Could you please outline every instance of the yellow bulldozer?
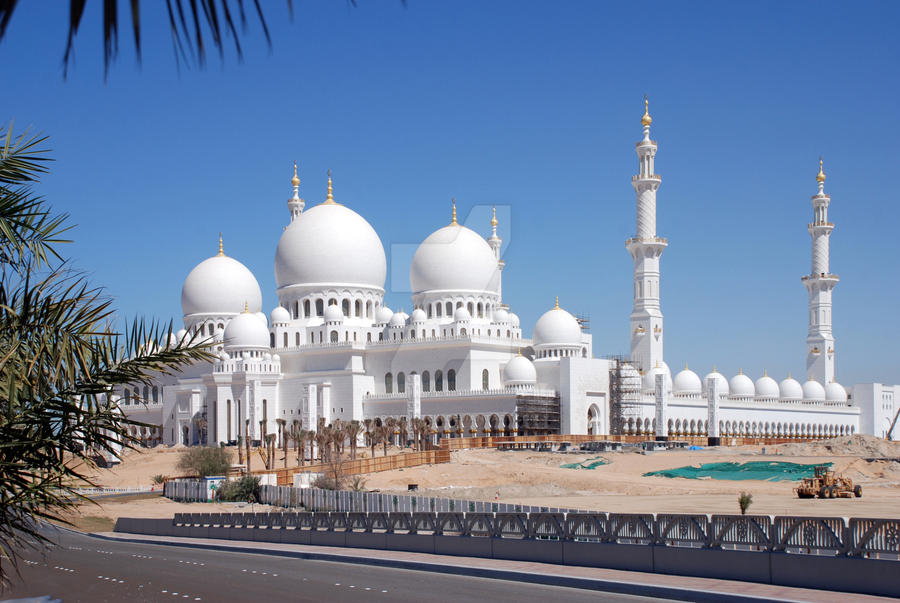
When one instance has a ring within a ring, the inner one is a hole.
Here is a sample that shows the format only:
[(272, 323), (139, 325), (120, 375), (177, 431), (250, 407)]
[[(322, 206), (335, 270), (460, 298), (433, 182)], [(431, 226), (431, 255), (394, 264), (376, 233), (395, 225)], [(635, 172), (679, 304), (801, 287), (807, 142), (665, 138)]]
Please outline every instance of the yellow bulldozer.
[(814, 477), (803, 478), (800, 485), (794, 489), (799, 498), (839, 498), (850, 498), (854, 496), (858, 498), (862, 496), (862, 489), (860, 485), (854, 486), (851, 479), (836, 475), (829, 465), (819, 465), (814, 468)]

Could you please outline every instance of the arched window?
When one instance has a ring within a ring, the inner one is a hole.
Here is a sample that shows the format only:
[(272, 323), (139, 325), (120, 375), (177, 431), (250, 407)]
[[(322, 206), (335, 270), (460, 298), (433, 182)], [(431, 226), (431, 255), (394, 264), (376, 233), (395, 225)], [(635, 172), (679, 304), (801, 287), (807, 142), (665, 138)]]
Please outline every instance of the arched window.
[(319, 317), (323, 316), (324, 310), (324, 301), (321, 299), (317, 299), (315, 302), (316, 312), (316, 316), (320, 316)]
[(355, 313), (354, 315), (359, 318), (362, 314), (362, 304), (361, 300), (356, 300), (355, 303)]
[(436, 370), (434, 377), (435, 387), (435, 391), (443, 391), (443, 375), (441, 370)]
[(448, 391), (456, 391), (456, 372), (453, 368), (447, 371), (447, 385)]
[(274, 333), (270, 333), (270, 348), (274, 348), (275, 346), (275, 335)]
[(367, 332), (367, 342), (370, 343), (372, 342), (372, 334), (371, 332)]
[(397, 389), (398, 393), (405, 393), (405, 375), (402, 371), (397, 374)]
[(333, 329), (330, 333), (330, 342), (335, 343), (339, 341), (339, 335), (337, 331)]
[(366, 317), (371, 319), (372, 315), (372, 303), (373, 302), (369, 301), (366, 304)]
[(432, 338), (436, 337), (436, 330), (434, 329), (433, 328), (431, 332), (431, 336)]
[(466, 328), (462, 328), (460, 331), (460, 335), (464, 336), (468, 335), (467, 334)]
[(324, 333), (324, 331), (320, 331), (319, 334), (319, 343), (323, 343)]
[(283, 334), (283, 347), (287, 348), (288, 346), (288, 333), (286, 332), (284, 333)]
[(201, 336), (204, 335), (204, 326), (202, 323), (199, 327), (198, 331)]
[(483, 305), (480, 301), (477, 306), (477, 314), (479, 318), (483, 318), (484, 316), (484, 307)]
[(303, 301), (304, 317), (308, 318), (310, 315), (310, 301), (311, 300), (307, 299)]
[(427, 307), (427, 318), (430, 319), (432, 318), (433, 308), (433, 307), (430, 303)]
[(412, 329), (410, 332), (410, 337), (411, 339), (415, 339), (416, 337), (416, 333), (415, 329)]
[(159, 400), (159, 395), (158, 397), (159, 391), (158, 386), (154, 385), (152, 389), (152, 401), (156, 404)]
[(299, 302), (295, 301), (293, 305), (292, 312), (292, 318), (296, 319), (297, 318), (299, 317)]
[(312, 344), (314, 343), (314, 333), (310, 332), (309, 335), (309, 343)]
[(431, 386), (430, 379), (430, 375), (429, 371), (424, 371), (422, 374), (422, 391), (430, 391)]
[(130, 404), (131, 400), (131, 393), (130, 389), (126, 388), (124, 391), (124, 404), (126, 405)]
[(385, 393), (389, 394), (393, 392), (393, 378), (391, 373), (387, 373), (385, 376)]
[(486, 368), (482, 372), (482, 389), (484, 390), (488, 390), (489, 388), (489, 372)]
[(295, 332), (295, 344), (296, 346), (300, 346), (301, 344), (301, 337), (300, 332)]
[(436, 315), (439, 319), (442, 315), (442, 304), (439, 303), (435, 305)]
[(445, 313), (447, 317), (451, 317), (453, 314), (453, 307), (451, 302), (446, 302), (446, 309)]

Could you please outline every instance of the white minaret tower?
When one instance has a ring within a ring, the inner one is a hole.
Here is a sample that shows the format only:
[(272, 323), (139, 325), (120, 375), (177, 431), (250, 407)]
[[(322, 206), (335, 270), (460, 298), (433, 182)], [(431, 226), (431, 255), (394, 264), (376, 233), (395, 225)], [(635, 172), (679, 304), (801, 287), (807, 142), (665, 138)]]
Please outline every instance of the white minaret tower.
[(811, 198), (814, 209), (814, 221), (807, 226), (812, 239), (812, 261), (811, 274), (801, 278), (809, 293), (809, 325), (806, 343), (807, 352), (806, 365), (809, 378), (827, 384), (834, 380), (834, 338), (832, 330), (832, 291), (839, 279), (837, 275), (829, 273), (829, 238), (834, 226), (828, 219), (827, 213), (830, 202), (830, 196), (824, 193), (825, 174), (823, 170), (823, 161), (819, 159), (820, 168), (816, 178), (818, 185), (818, 193)]
[(291, 217), (291, 222), (298, 218), (303, 212), (305, 205), (305, 201), (299, 197), (299, 192), (300, 180), (298, 176), (297, 162), (294, 162), (294, 174), (291, 180), (293, 188), (293, 197), (287, 202)]
[(658, 145), (650, 139), (650, 126), (652, 122), (648, 108), (648, 101), (645, 96), (645, 112), (642, 117), (643, 137), (636, 147), (640, 167), (639, 174), (632, 177), (632, 184), (636, 191), (637, 205), (636, 236), (626, 241), (626, 246), (634, 261), (634, 304), (630, 319), (631, 325), (631, 361), (639, 370), (646, 371), (663, 364), (663, 317), (660, 307), (660, 257), (667, 244), (667, 240), (656, 236), (656, 193), (662, 178), (654, 172), (654, 160)]
[(497, 292), (502, 304), (502, 271), (506, 263), (500, 257), (501, 252), (502, 240), (497, 234), (498, 221), (496, 217), (496, 208), (492, 207), (492, 217), (491, 221), (492, 233), (491, 237), (487, 241), (492, 250), (497, 261), (498, 277), (498, 281)]

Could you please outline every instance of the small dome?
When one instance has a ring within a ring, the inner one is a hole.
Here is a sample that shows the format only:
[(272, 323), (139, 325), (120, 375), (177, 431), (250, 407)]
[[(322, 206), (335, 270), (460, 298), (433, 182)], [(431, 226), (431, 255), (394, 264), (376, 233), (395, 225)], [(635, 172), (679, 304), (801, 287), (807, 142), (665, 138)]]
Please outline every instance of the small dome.
[(181, 302), (184, 315), (205, 314), (235, 315), (241, 312), (247, 304), (250, 313), (261, 310), (262, 298), (261, 290), (253, 274), (241, 263), (234, 259), (224, 255), (217, 255), (203, 261), (190, 272), (183, 284)]
[(275, 362), (280, 362), (281, 359), (279, 354), (274, 354), (272, 357), (272, 361)]
[(826, 397), (824, 388), (821, 384), (814, 380), (810, 379), (802, 385), (803, 397), (804, 401), (825, 401)]
[(458, 322), (467, 321), (471, 321), (471, 316), (467, 309), (461, 306), (455, 310), (454, 315), (454, 321)]
[(757, 380), (755, 384), (756, 397), (760, 399), (771, 399), (780, 397), (780, 392), (778, 383), (766, 374)]
[(407, 315), (402, 311), (393, 314), (389, 322), (389, 326), (394, 327), (402, 327), (406, 326)]
[(568, 312), (557, 306), (546, 312), (538, 319), (533, 331), (533, 339), (535, 346), (578, 345), (582, 343), (582, 332), (578, 321)]
[(517, 328), (520, 326), (520, 321), (518, 316), (514, 313), (510, 312), (509, 315), (509, 321), (511, 326)]
[(324, 313), (324, 320), (326, 323), (333, 322), (341, 322), (345, 319), (342, 311), (340, 307), (336, 304), (332, 304), (325, 308)]
[(266, 316), (263, 312), (260, 311), (255, 313), (255, 316), (261, 321), (264, 326), (268, 327), (268, 320)]
[(491, 248), (482, 236), (464, 226), (457, 224), (451, 224), (436, 231), (427, 237), (415, 252), (410, 269), (410, 277), (411, 289), (414, 294), (429, 291), (449, 292), (453, 291), (474, 292), (485, 292), (496, 294), (499, 274), (497, 261)]
[(686, 368), (676, 375), (673, 381), (673, 391), (674, 395), (700, 395), (702, 391), (702, 385), (699, 376), (694, 372)]
[(780, 392), (780, 399), (785, 401), (792, 400), (801, 400), (803, 397), (803, 388), (798, 381), (790, 377), (789, 377), (781, 381), (779, 388)]
[(376, 314), (376, 320), (377, 324), (387, 324), (391, 319), (393, 315), (393, 311), (389, 307), (385, 306), (378, 307)]
[(755, 394), (755, 387), (753, 382), (746, 374), (745, 376), (742, 372), (732, 378), (729, 383), (729, 389), (731, 397), (753, 397)]
[(188, 332), (183, 328), (178, 330), (175, 334), (175, 338), (176, 338), (178, 342), (183, 342), (187, 337)]
[(273, 325), (276, 324), (286, 323), (290, 321), (290, 314), (287, 309), (281, 306), (278, 306), (274, 309), (273, 309), (270, 315), (271, 321)]
[(843, 386), (836, 382), (832, 381), (825, 386), (825, 397), (828, 402), (847, 402), (847, 393)]
[(409, 320), (413, 323), (421, 323), (425, 322), (427, 317), (425, 311), (417, 307), (412, 313)]
[(218, 354), (218, 358), (222, 361), (226, 361), (230, 359), (228, 353), (223, 350)]
[(493, 323), (503, 324), (508, 323), (510, 319), (510, 314), (504, 308), (500, 308), (493, 312)]
[(269, 334), (268, 330), (258, 319), (254, 314), (244, 312), (230, 320), (226, 326), (224, 334), (224, 341), (226, 348), (242, 348), (246, 347), (261, 348), (269, 348)]
[(666, 389), (667, 392), (672, 392), (673, 388), (673, 382), (669, 368), (667, 364), (664, 362), (659, 364), (644, 375), (643, 380), (643, 387), (644, 391), (655, 392), (656, 387), (655, 380), (657, 374), (661, 374), (665, 375)]
[(729, 384), (726, 378), (720, 373), (715, 370), (714, 371), (706, 375), (702, 382), (702, 393), (705, 395), (707, 391), (707, 386), (706, 386), (708, 379), (713, 378), (716, 380), (718, 394), (723, 397), (729, 395)]
[(506, 385), (526, 385), (536, 383), (537, 378), (536, 374), (536, 370), (532, 362), (527, 358), (518, 354), (510, 360), (503, 369), (503, 380)]

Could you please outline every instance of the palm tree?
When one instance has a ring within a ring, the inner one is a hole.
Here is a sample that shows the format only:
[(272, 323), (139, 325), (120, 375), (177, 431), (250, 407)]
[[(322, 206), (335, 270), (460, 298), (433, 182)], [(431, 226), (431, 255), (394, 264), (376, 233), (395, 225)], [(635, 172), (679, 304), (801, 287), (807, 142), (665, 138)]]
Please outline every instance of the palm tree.
[(400, 444), (401, 448), (406, 447), (407, 443), (407, 434), (408, 436), (407, 427), (407, 416), (401, 416), (398, 422), (399, 429), (400, 433)]
[[(0, 485), (0, 582), (7, 581), (10, 562), (14, 569), (26, 544), (47, 542), (40, 530), (43, 520), (66, 521), (63, 515), (84, 499), (75, 489), (91, 483), (95, 451), (107, 458), (118, 458), (124, 450), (139, 445), (139, 432), (154, 426), (130, 419), (119, 407), (118, 394), (124, 386), (151, 385), (154, 377), (174, 374), (190, 363), (215, 359), (208, 345), (196, 338), (178, 342), (171, 327), (136, 319), (118, 334), (110, 296), (67, 265), (59, 250), (68, 227), (65, 214), (58, 214), (33, 190), (47, 170), (46, 138), (25, 133), (14, 137), (12, 129), (0, 127), (0, 324), (0, 402)], [(0, 10), (0, 34), (5, 26), (5, 14)]]
[(331, 436), (328, 432), (327, 428), (323, 427), (314, 435), (314, 440), (318, 448), (320, 462), (327, 462), (329, 445), (331, 440)]
[(287, 424), (286, 420), (280, 418), (276, 420), (279, 430), (279, 435), (284, 455), (284, 468), (287, 468), (288, 464), (288, 460), (287, 447), (288, 449), (287, 433), (285, 428)]
[(346, 426), (346, 434), (350, 443), (350, 451), (351, 459), (356, 459), (357, 440), (362, 429), (362, 426), (358, 420), (352, 420)]

